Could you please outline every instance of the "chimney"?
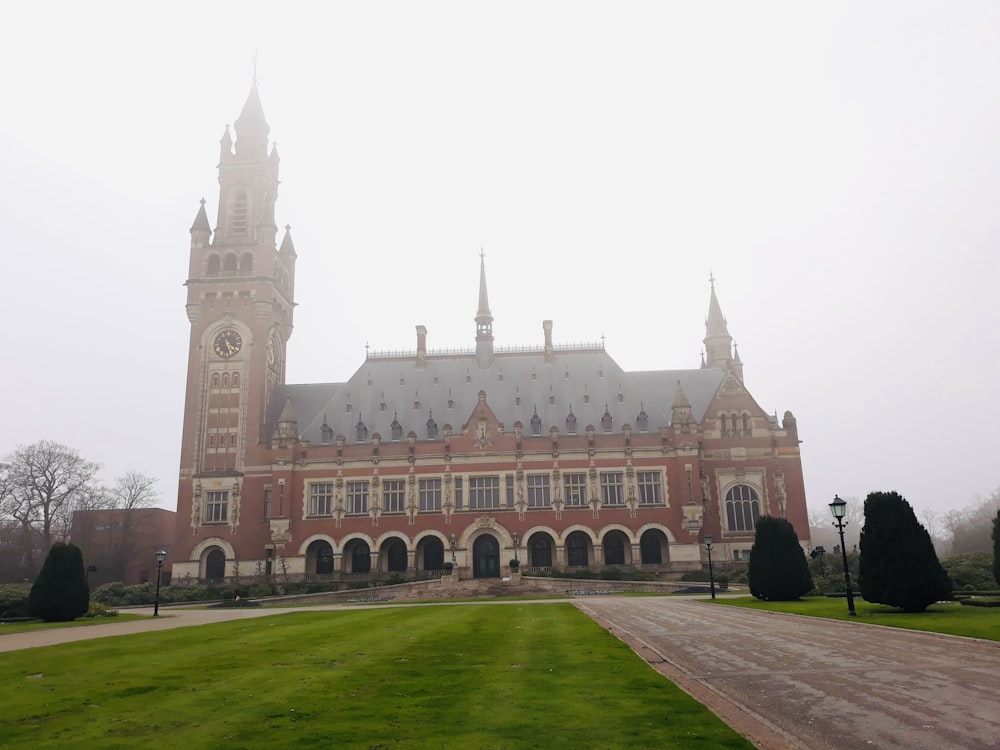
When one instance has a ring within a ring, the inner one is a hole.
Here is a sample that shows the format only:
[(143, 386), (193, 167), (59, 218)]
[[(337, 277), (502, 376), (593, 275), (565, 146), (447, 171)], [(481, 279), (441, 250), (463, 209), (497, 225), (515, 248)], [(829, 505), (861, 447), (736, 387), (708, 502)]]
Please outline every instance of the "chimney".
[(426, 366), (426, 357), (427, 353), (426, 346), (426, 340), (427, 330), (425, 326), (421, 325), (416, 325), (417, 341), (416, 364), (418, 369), (424, 369)]
[(552, 332), (553, 322), (550, 320), (544, 320), (543, 322), (544, 338), (545, 336), (544, 361), (547, 363), (554, 363), (554, 351), (552, 339)]

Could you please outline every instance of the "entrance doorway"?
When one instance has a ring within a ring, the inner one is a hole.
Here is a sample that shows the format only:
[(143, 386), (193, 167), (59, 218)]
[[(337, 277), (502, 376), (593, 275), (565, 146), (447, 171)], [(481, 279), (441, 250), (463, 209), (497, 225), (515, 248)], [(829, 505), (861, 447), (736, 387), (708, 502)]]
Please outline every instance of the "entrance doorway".
[(500, 555), (499, 544), (495, 537), (485, 534), (476, 539), (473, 545), (473, 574), (475, 578), (496, 578), (500, 576)]

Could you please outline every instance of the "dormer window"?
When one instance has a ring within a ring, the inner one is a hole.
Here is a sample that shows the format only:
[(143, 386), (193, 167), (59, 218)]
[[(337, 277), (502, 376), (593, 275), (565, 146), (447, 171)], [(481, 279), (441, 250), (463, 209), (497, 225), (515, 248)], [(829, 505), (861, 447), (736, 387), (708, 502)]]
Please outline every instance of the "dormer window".
[(429, 439), (433, 439), (437, 437), (438, 433), (438, 426), (431, 416), (426, 422), (427, 436)]
[(392, 440), (398, 440), (402, 438), (403, 429), (401, 425), (398, 421), (397, 417), (394, 413), (394, 419), (391, 425), (391, 432)]
[(644, 410), (641, 404), (641, 410), (636, 418), (636, 425), (637, 429), (641, 432), (646, 432), (648, 429), (648, 416)]
[(359, 416), (359, 421), (356, 425), (356, 432), (357, 440), (360, 442), (367, 440), (368, 434), (368, 429)]
[(333, 431), (324, 418), (324, 421), (321, 427), (321, 438), (323, 443), (326, 444), (331, 442), (333, 437)]
[(572, 435), (577, 433), (577, 419), (571, 409), (569, 414), (566, 419), (566, 427), (567, 433)]
[(612, 429), (612, 425), (613, 421), (606, 404), (606, 409), (602, 417), (601, 421), (601, 425), (602, 429), (605, 433), (609, 433)]
[(541, 434), (541, 420), (537, 413), (537, 409), (533, 415), (530, 421), (531, 427), (531, 433), (536, 436)]

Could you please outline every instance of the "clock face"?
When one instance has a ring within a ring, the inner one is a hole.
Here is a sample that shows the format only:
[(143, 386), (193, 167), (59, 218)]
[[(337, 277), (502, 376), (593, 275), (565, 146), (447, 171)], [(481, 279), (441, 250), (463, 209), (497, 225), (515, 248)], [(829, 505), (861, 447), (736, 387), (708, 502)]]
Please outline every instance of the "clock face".
[(214, 345), (214, 350), (217, 355), (223, 358), (229, 358), (239, 353), (242, 347), (242, 339), (238, 332), (230, 329), (222, 332), (215, 338)]

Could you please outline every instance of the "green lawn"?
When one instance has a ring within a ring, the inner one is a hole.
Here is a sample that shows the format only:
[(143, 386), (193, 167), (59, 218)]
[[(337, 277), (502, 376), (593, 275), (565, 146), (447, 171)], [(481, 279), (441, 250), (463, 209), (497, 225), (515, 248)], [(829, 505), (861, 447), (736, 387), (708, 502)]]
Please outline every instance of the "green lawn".
[(855, 607), (858, 617), (849, 618), (846, 598), (809, 597), (793, 602), (766, 602), (750, 597), (714, 600), (716, 604), (842, 620), (871, 623), (880, 625), (1000, 641), (1000, 608), (989, 608), (962, 606), (957, 603), (941, 603), (933, 605), (925, 612), (912, 614), (887, 606), (869, 603), (859, 598), (855, 597)]
[(638, 658), (627, 647), (569, 604), (497, 605), (286, 613), (249, 620), (81, 642), (4, 654), (0, 664), (0, 684), (6, 685), (0, 733), (1, 747), (133, 748), (145, 745), (173, 748), (263, 747), (410, 748), (751, 748), (750, 744)]

